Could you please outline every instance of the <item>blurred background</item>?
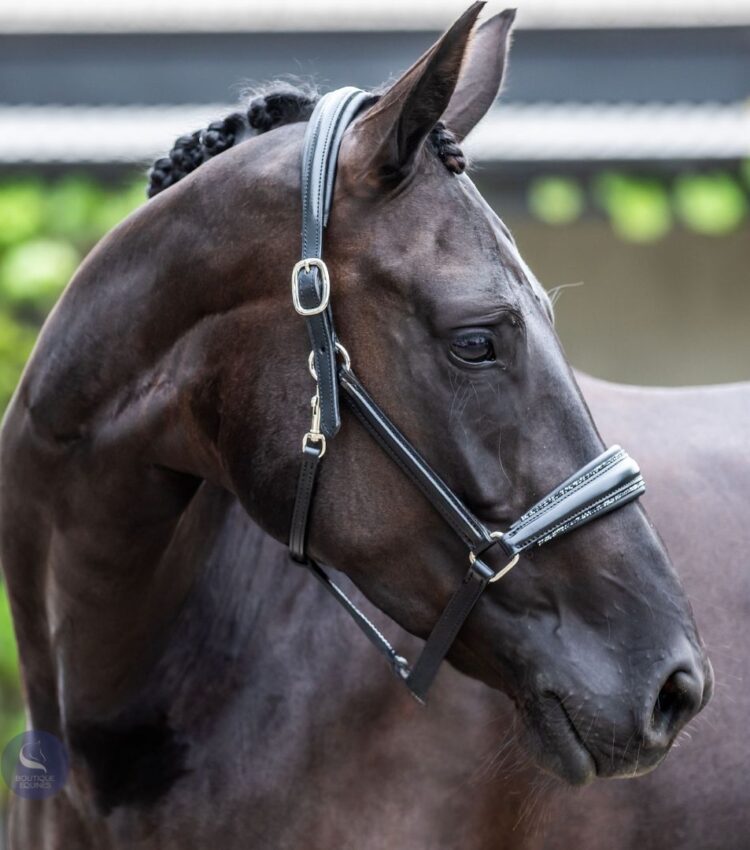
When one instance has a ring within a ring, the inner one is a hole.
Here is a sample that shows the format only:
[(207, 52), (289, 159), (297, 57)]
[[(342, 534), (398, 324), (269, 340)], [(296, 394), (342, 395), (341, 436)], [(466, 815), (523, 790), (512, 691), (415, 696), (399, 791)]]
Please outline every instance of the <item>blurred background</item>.
[[(559, 332), (573, 365), (606, 379), (643, 384), (691, 384), (750, 379), (750, 4), (745, 0), (520, 0), (508, 81), (502, 97), (465, 146), (474, 161), (473, 178), (512, 231), (525, 258), (555, 297)], [(145, 172), (152, 159), (167, 152), (176, 136), (202, 127), (234, 110), (243, 87), (291, 74), (314, 80), (324, 90), (346, 84), (375, 86), (407, 67), (466, 6), (469, 0), (383, 0), (370, 4), (324, 0), (119, 0), (29, 0), (0, 4), (0, 408), (6, 405), (44, 317), (82, 258), (98, 238), (145, 199)], [(23, 726), (14, 644), (6, 600), (0, 600), (0, 747)], [(503, 8), (490, 3), (487, 15)]]

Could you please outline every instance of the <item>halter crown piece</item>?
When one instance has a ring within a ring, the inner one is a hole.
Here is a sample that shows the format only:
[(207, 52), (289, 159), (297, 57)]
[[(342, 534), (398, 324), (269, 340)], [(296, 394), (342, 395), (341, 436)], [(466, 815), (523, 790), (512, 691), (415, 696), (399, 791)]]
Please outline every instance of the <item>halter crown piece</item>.
[[(333, 191), (338, 153), (345, 129), (372, 96), (351, 86), (322, 96), (310, 119), (305, 136), (302, 163), (302, 257), (293, 269), (291, 285), (294, 308), (305, 319), (312, 347), (308, 366), (316, 384), (310, 429), (302, 438), (302, 461), (291, 524), (289, 547), (292, 559), (306, 567), (341, 604), (421, 704), (445, 656), (486, 586), (504, 576), (518, 561), (523, 550), (541, 545), (639, 497), (646, 489), (637, 464), (617, 445), (585, 465), (515, 521), (505, 533), (489, 530), (439, 477), (377, 405), (354, 375), (347, 352), (336, 338), (330, 301), (331, 283), (322, 255), (323, 232), (327, 222)], [(324, 570), (304, 552), (318, 465), (340, 427), (339, 392), (359, 421), (409, 478), (467, 546), (469, 569), (436, 623), (415, 665), (410, 667), (372, 623), (330, 579)], [(492, 546), (499, 547), (507, 557), (508, 563), (495, 573), (481, 557)]]

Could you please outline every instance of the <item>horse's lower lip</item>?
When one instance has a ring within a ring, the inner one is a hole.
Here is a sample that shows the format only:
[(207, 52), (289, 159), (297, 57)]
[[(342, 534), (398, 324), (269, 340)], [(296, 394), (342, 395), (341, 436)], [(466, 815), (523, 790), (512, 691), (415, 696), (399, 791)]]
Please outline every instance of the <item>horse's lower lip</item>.
[(551, 719), (550, 727), (554, 728), (552, 736), (556, 745), (556, 751), (549, 767), (571, 785), (585, 785), (592, 781), (597, 775), (597, 766), (595, 760), (583, 741), (568, 712), (562, 700), (555, 694), (545, 695), (557, 716)]

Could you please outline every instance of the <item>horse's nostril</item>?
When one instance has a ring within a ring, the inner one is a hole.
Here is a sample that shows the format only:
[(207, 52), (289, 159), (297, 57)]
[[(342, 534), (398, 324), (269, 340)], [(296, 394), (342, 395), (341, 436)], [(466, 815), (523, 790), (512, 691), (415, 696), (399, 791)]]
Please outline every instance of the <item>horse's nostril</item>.
[(684, 670), (676, 670), (666, 679), (656, 699), (651, 718), (651, 731), (656, 739), (671, 739), (687, 721), (695, 715), (700, 708), (702, 696), (702, 682), (698, 677)]

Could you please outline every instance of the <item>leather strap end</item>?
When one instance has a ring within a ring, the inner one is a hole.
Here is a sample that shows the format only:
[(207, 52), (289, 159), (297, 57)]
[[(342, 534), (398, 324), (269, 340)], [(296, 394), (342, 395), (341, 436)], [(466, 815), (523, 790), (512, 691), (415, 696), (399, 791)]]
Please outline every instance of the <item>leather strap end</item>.
[[(439, 670), (441, 664), (469, 615), (487, 586), (488, 580), (485, 575), (491, 576), (493, 572), (478, 559), (465, 577), (458, 589), (451, 598), (428, 638), (421, 654), (405, 682), (413, 696), (422, 704), (426, 704), (426, 695)], [(477, 565), (482, 565), (484, 569), (477, 569)]]
[[(337, 368), (335, 344), (332, 336), (330, 341), (318, 342), (314, 350), (314, 361), (316, 373), (318, 377), (320, 404), (320, 432), (328, 439), (332, 439), (338, 432), (341, 426), (339, 385), (336, 375)], [(316, 338), (311, 331), (311, 344), (316, 345)]]
[(303, 446), (302, 463), (298, 479), (294, 508), (292, 515), (289, 540), (289, 550), (291, 558), (296, 562), (302, 564), (307, 563), (306, 550), (306, 542), (308, 527), (318, 468), (323, 450), (320, 442), (308, 442)]

